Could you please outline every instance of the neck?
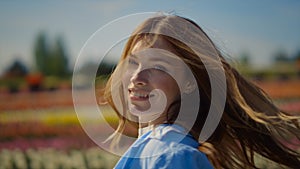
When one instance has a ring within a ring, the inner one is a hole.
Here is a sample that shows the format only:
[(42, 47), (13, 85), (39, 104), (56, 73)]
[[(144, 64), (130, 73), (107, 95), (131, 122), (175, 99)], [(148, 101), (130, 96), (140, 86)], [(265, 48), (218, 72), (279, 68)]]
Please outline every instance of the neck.
[(167, 120), (166, 113), (165, 113), (161, 114), (161, 115), (157, 117), (153, 117), (152, 115), (148, 116), (150, 115), (142, 115), (138, 117), (139, 121), (139, 128), (143, 128), (151, 125), (157, 125), (165, 123), (167, 123)]
[(138, 136), (139, 137), (146, 133), (147, 132), (153, 129), (154, 127), (154, 125), (152, 124), (144, 125), (140, 123), (139, 122)]

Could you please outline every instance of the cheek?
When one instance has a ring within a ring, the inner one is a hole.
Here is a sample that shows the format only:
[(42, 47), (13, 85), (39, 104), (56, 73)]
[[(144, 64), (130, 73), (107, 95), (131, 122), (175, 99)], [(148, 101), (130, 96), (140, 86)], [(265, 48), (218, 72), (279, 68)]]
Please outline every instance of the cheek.
[(171, 101), (177, 100), (180, 96), (180, 92), (178, 87), (176, 83), (172, 83), (174, 84), (170, 84), (168, 90), (169, 94), (171, 98), (169, 98), (173, 100)]
[(172, 102), (177, 99), (180, 95), (180, 92), (177, 84), (175, 80), (171, 78), (164, 78), (166, 79), (161, 78), (163, 79), (158, 79), (158, 83), (157, 88), (158, 88), (164, 91), (164, 92), (168, 99), (168, 102)]
[(130, 82), (131, 76), (132, 78), (132, 73), (130, 71), (126, 71), (121, 78), (122, 84), (124, 88), (127, 88)]
[(127, 100), (128, 94), (128, 87), (130, 83), (131, 76), (132, 76), (129, 72), (125, 72), (121, 78), (121, 84), (123, 91), (122, 89), (123, 93), (124, 99)]

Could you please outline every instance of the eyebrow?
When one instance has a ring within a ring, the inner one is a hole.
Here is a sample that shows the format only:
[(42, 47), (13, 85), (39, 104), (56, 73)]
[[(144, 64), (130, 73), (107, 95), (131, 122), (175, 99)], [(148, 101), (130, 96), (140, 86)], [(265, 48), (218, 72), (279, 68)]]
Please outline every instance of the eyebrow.
[[(165, 59), (157, 58), (150, 58), (149, 62), (150, 61), (155, 62), (163, 62), (169, 65), (173, 65)], [(133, 57), (135, 59), (139, 59), (139, 56), (132, 53), (131, 54), (130, 52), (129, 57)]]
[(132, 57), (136, 59), (138, 58), (138, 56), (132, 53), (131, 54), (130, 52), (129, 57)]
[(171, 63), (164, 59), (156, 58), (151, 58), (150, 61), (155, 62), (161, 62), (165, 63), (169, 65), (171, 65)]

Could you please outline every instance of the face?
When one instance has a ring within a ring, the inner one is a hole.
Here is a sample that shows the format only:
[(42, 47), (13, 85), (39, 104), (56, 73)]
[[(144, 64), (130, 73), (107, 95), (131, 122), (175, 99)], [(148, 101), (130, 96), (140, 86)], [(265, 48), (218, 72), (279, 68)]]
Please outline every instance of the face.
[[(184, 64), (174, 53), (174, 49), (171, 48), (170, 45), (161, 39), (159, 39), (155, 43), (152, 48), (146, 48), (142, 41), (138, 42), (134, 47), (130, 55), (125, 61), (127, 66), (125, 74), (122, 79), (124, 94), (130, 112), (146, 122), (153, 120), (164, 115), (172, 103), (181, 98), (179, 89), (185, 80)], [(176, 80), (172, 77), (176, 76)]]

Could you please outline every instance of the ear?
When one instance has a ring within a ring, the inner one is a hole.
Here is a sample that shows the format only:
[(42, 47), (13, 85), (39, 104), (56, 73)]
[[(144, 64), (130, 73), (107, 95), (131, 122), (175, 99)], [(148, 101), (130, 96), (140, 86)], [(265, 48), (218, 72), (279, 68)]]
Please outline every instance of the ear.
[(182, 91), (186, 94), (189, 94), (193, 92), (193, 90), (194, 92), (197, 86), (197, 84), (195, 83), (193, 83), (189, 81), (185, 84), (184, 91)]

